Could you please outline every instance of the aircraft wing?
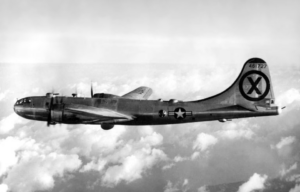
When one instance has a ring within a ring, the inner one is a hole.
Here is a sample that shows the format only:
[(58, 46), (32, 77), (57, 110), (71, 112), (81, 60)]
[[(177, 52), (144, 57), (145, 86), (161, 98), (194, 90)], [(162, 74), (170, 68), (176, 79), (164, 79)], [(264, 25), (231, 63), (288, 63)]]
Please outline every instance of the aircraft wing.
[(124, 98), (132, 99), (143, 100), (147, 100), (149, 98), (152, 93), (153, 92), (151, 88), (142, 86), (143, 87), (140, 87), (122, 96)]
[(67, 111), (71, 112), (75, 114), (88, 116), (93, 117), (95, 117), (95, 121), (117, 120), (128, 121), (132, 120), (133, 118), (133, 117), (128, 115), (117, 112), (109, 109), (93, 107), (94, 106), (89, 106), (77, 104), (66, 104), (64, 110)]

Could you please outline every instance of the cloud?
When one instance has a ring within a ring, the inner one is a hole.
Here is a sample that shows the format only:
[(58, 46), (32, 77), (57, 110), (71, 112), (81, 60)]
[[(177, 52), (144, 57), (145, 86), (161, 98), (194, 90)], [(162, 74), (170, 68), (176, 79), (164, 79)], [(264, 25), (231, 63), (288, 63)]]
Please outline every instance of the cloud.
[(197, 159), (200, 155), (201, 154), (197, 151), (195, 152), (191, 155), (191, 160), (193, 160)]
[(46, 190), (52, 188), (54, 185), (54, 176), (58, 177), (62, 177), (65, 172), (73, 171), (78, 169), (81, 163), (77, 155), (71, 155), (59, 154), (54, 152), (45, 155), (41, 155), (34, 153), (29, 152), (29, 153), (23, 155), (27, 157), (22, 157), (19, 163), (11, 169), (7, 177), (5, 178), (4, 183), (7, 184), (12, 191), (21, 191), (28, 192), (40, 190)]
[(9, 169), (11, 167), (17, 163), (18, 159), (17, 154), (16, 156), (16, 151), (20, 148), (23, 143), (23, 142), (16, 138), (12, 137), (8, 137), (4, 139), (1, 139), (0, 142), (0, 152), (1, 156), (0, 161), (0, 177), (4, 175)]
[(8, 186), (5, 184), (0, 184), (0, 192), (7, 192), (8, 190)]
[(209, 192), (208, 188), (205, 186), (200, 186), (202, 187), (198, 188), (197, 192)]
[(141, 174), (147, 169), (151, 168), (153, 165), (162, 160), (166, 160), (166, 156), (164, 152), (158, 149), (146, 149), (144, 148), (140, 150), (135, 152), (134, 151), (132, 155), (126, 157), (120, 161), (121, 165), (110, 166), (106, 171), (102, 179), (102, 183), (106, 186), (109, 186), (117, 184), (121, 181), (131, 182), (137, 179), (141, 178)]
[[(255, 134), (250, 128), (252, 127), (249, 125), (247, 120), (240, 120), (242, 121), (234, 122), (230, 122), (225, 124), (220, 131), (217, 131), (217, 133), (221, 138), (230, 139), (239, 139), (243, 138), (247, 139), (251, 139)], [(255, 125), (254, 127), (256, 128)]]
[(184, 179), (184, 181), (182, 185), (185, 186), (189, 183), (188, 179)]
[(297, 169), (297, 162), (295, 163), (287, 169), (286, 169), (284, 165), (283, 167), (280, 171), (280, 175), (281, 177), (285, 176), (292, 171)]
[[(78, 156), (85, 156), (94, 159), (98, 158), (100, 154), (106, 153), (115, 149), (119, 142), (118, 140), (125, 130), (122, 126), (108, 132), (101, 129), (97, 126), (76, 127), (72, 127), (68, 129), (67, 125), (48, 127), (40, 127), (41, 123), (31, 123), (21, 129), (16, 129), (15, 136), (0, 140), (0, 153), (2, 154), (0, 160), (0, 174), (5, 176), (3, 182), (8, 186), (10, 190), (16, 191), (27, 191), (46, 190), (51, 189), (54, 185), (54, 177), (63, 177), (65, 172), (72, 172), (78, 170), (81, 165), (81, 161)], [(86, 167), (87, 170), (94, 169), (100, 169), (101, 161), (91, 164), (92, 168)], [(19, 131), (26, 132), (23, 134), (19, 134)], [(152, 141), (152, 143), (157, 143), (157, 141)], [(92, 167), (97, 165), (98, 168)], [(19, 137), (16, 135), (22, 135)]]
[(12, 113), (12, 114), (4, 118), (0, 121), (0, 135), (3, 134), (5, 134), (9, 132), (14, 129), (16, 124), (19, 124), (27, 121), (23, 119), (16, 114), (14, 113)]
[(254, 173), (247, 182), (243, 184), (239, 187), (238, 192), (252, 192), (253, 190), (257, 190), (264, 189), (264, 184), (266, 181), (268, 177), (266, 176), (268, 175), (260, 175), (256, 173)]
[(3, 100), (10, 91), (8, 90), (7, 90), (3, 92), (0, 92), (0, 102)]
[(49, 127), (40, 127), (41, 123), (32, 123), (27, 126), (22, 128), (22, 130), (16, 129), (16, 135), (21, 131), (27, 132), (19, 137), (10, 137), (0, 140), (0, 152), (6, 157), (0, 159), (0, 174), (5, 176), (3, 183), (8, 186), (10, 190), (17, 191), (25, 191), (48, 190), (54, 186), (54, 177), (63, 177), (64, 172), (72, 172), (78, 170), (82, 163), (79, 157), (84, 157), (88, 162), (81, 167), (80, 172), (86, 172), (92, 170), (98, 171), (101, 176), (101, 184), (105, 186), (113, 186), (122, 181), (129, 182), (133, 181), (142, 177), (142, 174), (160, 161), (164, 161), (168, 159), (165, 153), (159, 148), (163, 141), (162, 135), (156, 132), (150, 126), (141, 128), (137, 132), (131, 129), (127, 129), (123, 126), (117, 126), (113, 129), (109, 131), (105, 131), (96, 126), (87, 125), (83, 128), (80, 126), (71, 126), (65, 125)]
[(280, 142), (276, 144), (276, 148), (278, 149), (282, 149), (282, 148), (291, 144), (296, 141), (296, 138), (294, 136), (291, 136), (287, 137), (281, 138), (281, 141)]
[(294, 182), (299, 183), (300, 181), (300, 174), (295, 174), (293, 175), (292, 175), (286, 178), (286, 180), (290, 182)]
[(40, 143), (38, 143), (33, 139), (29, 138), (7, 137), (7, 138), (0, 140), (0, 154), (1, 152), (0, 167), (1, 175), (4, 175), (3, 182), (5, 184), (10, 188), (8, 189), (16, 192), (21, 191), (29, 192), (39, 190), (44, 190), (52, 188), (54, 185), (54, 176), (62, 177), (65, 171), (73, 171), (78, 169), (81, 164), (78, 155), (74, 154), (63, 154), (58, 152), (54, 152), (51, 148)]
[(293, 146), (292, 143), (296, 142), (296, 137), (292, 136), (287, 136), (289, 137), (282, 137), (280, 141), (274, 146), (275, 145), (271, 145), (271, 149), (276, 149), (278, 153), (279, 156), (284, 157), (288, 157), (292, 154), (293, 150)]
[(288, 192), (300, 192), (300, 185), (297, 185)]
[(205, 133), (201, 133), (199, 134), (198, 134), (197, 138), (194, 142), (193, 147), (193, 149), (200, 149), (200, 151), (204, 151), (208, 149), (211, 146), (215, 145), (218, 141), (219, 140), (215, 137), (211, 135)]
[(174, 184), (170, 181), (168, 181), (167, 185), (165, 187), (164, 192), (174, 192), (185, 191), (183, 192), (189, 191), (189, 186), (188, 188), (189, 180), (186, 178), (185, 178), (182, 183), (179, 181)]
[(171, 181), (168, 181), (167, 186), (166, 184), (164, 192), (176, 192), (181, 191), (174, 185), (173, 185)]
[(61, 142), (60, 147), (65, 151), (80, 155), (89, 158), (98, 158), (100, 155), (107, 154), (114, 150), (121, 143), (120, 138), (126, 131), (125, 126), (115, 126), (112, 130), (106, 131), (102, 130), (99, 126), (95, 125), (85, 125), (83, 126), (78, 126), (68, 131), (66, 137)]
[(178, 155), (174, 157), (174, 162), (180, 162), (185, 161), (189, 159), (188, 157), (183, 157)]
[[(105, 138), (102, 144), (99, 147), (96, 139), (93, 143), (93, 147), (89, 147), (91, 151), (85, 154), (87, 157), (92, 154), (93, 158), (90, 162), (84, 165), (80, 171), (85, 172), (92, 170), (99, 171), (102, 176), (101, 181), (102, 185), (109, 187), (112, 187), (122, 181), (124, 181), (128, 183), (140, 178), (145, 171), (150, 168), (158, 162), (167, 160), (166, 154), (161, 149), (155, 148), (163, 143), (163, 136), (152, 130), (152, 127), (145, 127), (138, 131), (138, 135), (136, 139), (122, 140), (120, 136), (126, 137), (128, 133), (132, 137), (131, 130), (127, 130), (128, 132), (123, 132), (121, 135), (116, 126), (115, 130), (115, 134), (111, 134), (107, 139), (104, 135), (96, 137)], [(94, 135), (87, 134), (91, 138), (88, 140), (93, 140)], [(106, 139), (108, 143), (105, 143)]]
[(171, 164), (168, 164), (162, 167), (163, 170), (171, 169), (175, 164), (173, 163), (169, 163)]
[[(277, 101), (278, 105), (284, 107), (282, 106), (287, 106), (294, 102), (295, 101), (300, 101), (300, 94), (299, 90), (298, 90), (295, 88), (290, 88), (290, 89), (278, 96)], [(289, 107), (286, 108), (289, 109)]]

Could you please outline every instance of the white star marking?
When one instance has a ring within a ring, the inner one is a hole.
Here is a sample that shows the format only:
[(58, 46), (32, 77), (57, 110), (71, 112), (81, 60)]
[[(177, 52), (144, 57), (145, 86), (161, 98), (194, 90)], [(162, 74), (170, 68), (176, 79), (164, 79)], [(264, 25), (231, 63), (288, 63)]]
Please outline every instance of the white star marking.
[(185, 112), (181, 112), (181, 110), (180, 108), (178, 112), (174, 112), (177, 114), (177, 118), (181, 118), (179, 117), (185, 118), (182, 116), (186, 113)]

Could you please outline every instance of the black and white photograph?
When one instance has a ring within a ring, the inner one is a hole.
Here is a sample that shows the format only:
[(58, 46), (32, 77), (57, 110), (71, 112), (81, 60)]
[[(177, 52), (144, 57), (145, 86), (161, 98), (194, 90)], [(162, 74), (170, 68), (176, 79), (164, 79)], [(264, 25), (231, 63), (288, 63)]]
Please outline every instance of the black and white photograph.
[(0, 192), (198, 192), (300, 192), (300, 0), (186, 0), (0, 0)]

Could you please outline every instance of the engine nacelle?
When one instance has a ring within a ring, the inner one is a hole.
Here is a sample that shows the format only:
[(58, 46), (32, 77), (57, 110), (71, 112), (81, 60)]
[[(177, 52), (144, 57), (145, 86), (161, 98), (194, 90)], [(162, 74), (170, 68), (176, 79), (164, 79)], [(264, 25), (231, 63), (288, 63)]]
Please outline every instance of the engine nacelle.
[(93, 98), (119, 98), (120, 96), (115, 95), (111, 94), (103, 93), (97, 93), (93, 95)]
[(63, 105), (58, 105), (54, 104), (51, 110), (51, 121), (53, 122), (57, 122), (59, 123), (63, 121)]
[(113, 128), (114, 126), (114, 124), (110, 124), (104, 123), (102, 125), (101, 123), (101, 128), (104, 130), (109, 130)]

